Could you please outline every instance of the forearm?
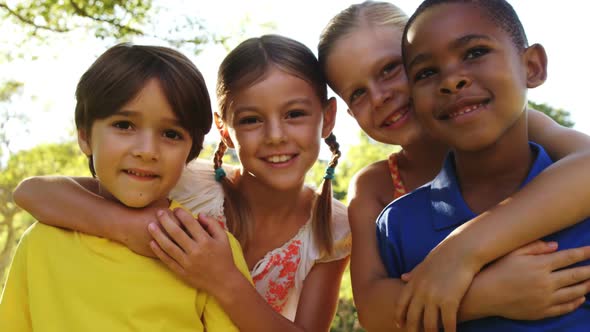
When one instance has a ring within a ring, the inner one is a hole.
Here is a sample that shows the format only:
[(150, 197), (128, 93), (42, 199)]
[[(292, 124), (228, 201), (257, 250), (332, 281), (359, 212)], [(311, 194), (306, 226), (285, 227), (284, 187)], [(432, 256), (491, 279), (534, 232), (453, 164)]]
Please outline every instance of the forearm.
[(590, 165), (590, 154), (578, 154), (564, 159), (544, 171), (518, 192), (495, 207), (458, 228), (450, 239), (456, 244), (463, 247), (463, 252), (467, 253), (477, 260), (480, 267), (523, 245), (550, 234), (573, 225), (586, 218), (590, 215), (590, 207), (588, 203), (590, 195), (590, 172), (585, 171)]
[(117, 204), (106, 200), (83, 187), (74, 180), (67, 177), (34, 177), (23, 180), (15, 190), (14, 195), (15, 202), (41, 222), (53, 226), (75, 230), (92, 235), (104, 237), (119, 241), (119, 233), (113, 220), (117, 220), (116, 215), (119, 219), (128, 211)]
[(283, 331), (287, 332), (296, 331), (305, 331), (292, 322), (272, 309), (270, 305), (263, 299), (252, 285), (240, 273), (234, 276), (226, 279), (219, 291), (213, 294), (217, 299), (224, 310), (230, 317), (234, 323), (240, 330), (245, 332), (250, 331)]
[(400, 279), (384, 278), (374, 280), (362, 287), (357, 283), (353, 290), (354, 297), (359, 321), (364, 328), (368, 331), (404, 331), (404, 329), (397, 329), (393, 317), (393, 313), (397, 304), (397, 300), (401, 294), (404, 284)]

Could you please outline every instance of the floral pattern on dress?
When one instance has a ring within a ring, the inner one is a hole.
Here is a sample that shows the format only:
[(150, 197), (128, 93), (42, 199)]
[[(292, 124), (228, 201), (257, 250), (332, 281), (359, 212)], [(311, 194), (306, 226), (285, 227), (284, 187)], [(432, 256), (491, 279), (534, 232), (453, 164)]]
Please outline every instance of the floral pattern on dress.
[(389, 157), (388, 162), (391, 175), (393, 181), (394, 189), (394, 199), (395, 199), (404, 195), (408, 192), (401, 178), (397, 162), (397, 153), (392, 153)]
[[(264, 268), (259, 272), (253, 275), (253, 280), (259, 292), (262, 290), (261, 294), (274, 310), (280, 313), (286, 303), (289, 292), (295, 285), (295, 275), (301, 261), (300, 248), (301, 250), (302, 240), (292, 240), (289, 244), (280, 248), (276, 251), (271, 252), (270, 256), (266, 261)], [(266, 286), (264, 280), (266, 280)]]

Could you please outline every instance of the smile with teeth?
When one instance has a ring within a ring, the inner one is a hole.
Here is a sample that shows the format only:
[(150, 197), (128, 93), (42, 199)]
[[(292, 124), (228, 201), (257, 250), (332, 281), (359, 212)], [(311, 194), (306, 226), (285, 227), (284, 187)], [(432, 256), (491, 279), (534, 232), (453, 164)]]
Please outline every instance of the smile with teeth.
[(393, 114), (383, 122), (383, 125), (384, 127), (389, 126), (394, 123), (398, 121), (403, 117), (409, 112), (409, 108), (407, 107), (405, 107), (405, 108), (401, 110), (396, 112)]
[(275, 155), (268, 157), (264, 158), (267, 162), (274, 163), (283, 163), (293, 159), (294, 155), (288, 155), (285, 154), (281, 155)]
[(158, 175), (151, 173), (145, 173), (133, 170), (124, 170), (125, 173), (135, 176), (140, 177), (154, 178), (158, 177)]
[(484, 103), (480, 103), (480, 104), (473, 105), (466, 107), (462, 108), (459, 110), (455, 112), (448, 114), (447, 118), (451, 119), (457, 117), (474, 111), (484, 106)]

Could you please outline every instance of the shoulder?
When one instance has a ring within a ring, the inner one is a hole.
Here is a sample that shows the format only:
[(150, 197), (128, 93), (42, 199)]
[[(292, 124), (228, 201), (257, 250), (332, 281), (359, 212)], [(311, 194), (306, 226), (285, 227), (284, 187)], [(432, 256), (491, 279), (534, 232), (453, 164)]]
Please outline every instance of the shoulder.
[(430, 205), (431, 197), (431, 182), (428, 183), (401, 197), (388, 204), (378, 217), (377, 222), (378, 228), (381, 229), (387, 225), (391, 226), (392, 224), (399, 223), (404, 219), (413, 219), (427, 212)]
[(358, 198), (365, 198), (383, 201), (386, 197), (388, 202), (393, 195), (394, 192), (389, 167), (388, 160), (381, 160), (365, 167), (355, 174), (351, 180), (348, 192), (349, 202)]
[[(170, 197), (188, 209), (194, 214), (201, 213), (205, 213), (223, 219), (224, 213), (223, 207), (224, 197), (224, 192), (222, 186), (215, 179), (215, 172), (212, 162), (200, 159), (196, 159), (187, 165), (175, 187), (170, 191)], [(237, 168), (230, 166), (224, 167), (228, 176), (236, 176)]]

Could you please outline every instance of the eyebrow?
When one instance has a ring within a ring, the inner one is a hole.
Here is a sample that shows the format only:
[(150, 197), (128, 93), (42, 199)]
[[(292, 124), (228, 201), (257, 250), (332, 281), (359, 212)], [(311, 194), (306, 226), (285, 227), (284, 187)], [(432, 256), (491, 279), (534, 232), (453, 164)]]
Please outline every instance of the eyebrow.
[[(306, 97), (299, 97), (301, 98), (296, 98), (292, 99), (281, 105), (281, 108), (286, 108), (296, 104), (304, 104), (308, 106), (312, 106), (312, 102)], [(251, 111), (257, 111), (259, 107), (255, 106), (245, 105), (247, 106), (241, 106), (237, 108), (234, 112), (234, 114), (238, 114), (242, 112)]]
[[(488, 41), (493, 40), (489, 36), (480, 34), (470, 34), (461, 37), (451, 42), (449, 49), (453, 50), (454, 49), (458, 49), (463, 47), (471, 42), (475, 40), (484, 40)], [(432, 58), (432, 55), (429, 53), (420, 53), (411, 60), (407, 67), (409, 71), (409, 69), (415, 66)]]
[[(119, 110), (112, 114), (114, 115), (130, 117), (140, 117), (141, 113), (136, 111), (130, 110)], [(162, 122), (167, 123), (170, 125), (182, 127), (184, 128), (181, 123), (177, 117), (172, 118), (170, 117), (165, 117), (167, 118), (163, 118)]]

